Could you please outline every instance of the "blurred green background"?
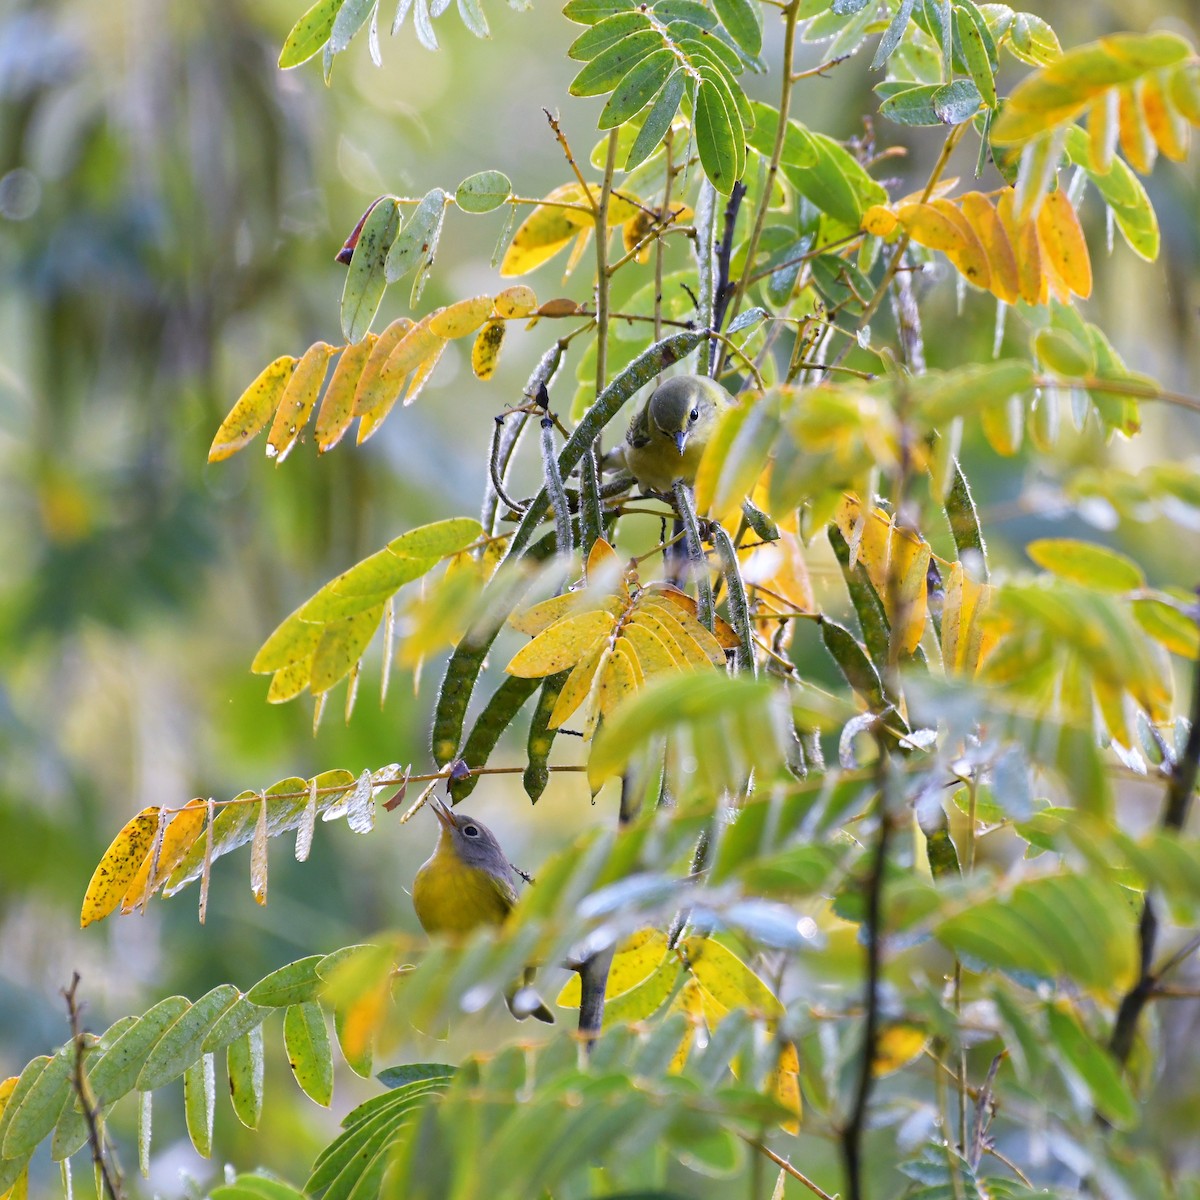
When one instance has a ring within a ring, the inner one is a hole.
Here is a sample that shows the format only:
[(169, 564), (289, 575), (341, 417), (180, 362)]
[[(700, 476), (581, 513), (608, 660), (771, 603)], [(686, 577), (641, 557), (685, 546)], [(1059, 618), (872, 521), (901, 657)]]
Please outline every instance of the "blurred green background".
[[(77, 969), (92, 1029), (176, 991), (194, 997), (224, 979), (246, 987), (283, 961), (362, 940), (381, 927), (416, 928), (405, 890), (432, 840), (432, 820), (382, 821), (371, 838), (322, 826), (307, 865), (272, 846), (269, 906), (252, 902), (244, 851), (216, 865), (206, 926), (196, 924), (195, 891), (80, 932), (78, 908), (93, 867), (116, 830), (138, 808), (263, 786), (285, 775), (411, 762), (423, 770), (437, 663), (426, 664), (419, 696), (402, 673), (381, 710), (370, 669), (349, 727), (332, 708), (314, 739), (308, 702), (266, 706), (266, 681), (247, 670), (256, 647), (284, 615), (333, 575), (416, 523), (477, 510), (493, 415), (514, 399), (552, 332), (511, 335), (499, 375), (486, 386), (472, 379), (461, 344), (452, 344), (424, 395), (360, 451), (345, 443), (319, 462), (310, 443), (277, 470), (256, 447), (225, 464), (207, 468), (204, 454), (219, 420), (264, 363), (321, 339), (337, 341), (342, 270), (332, 258), (365, 206), (382, 191), (416, 196), (488, 167), (506, 171), (522, 195), (541, 195), (568, 178), (540, 108), (558, 109), (580, 157), (594, 145), (597, 103), (569, 99), (566, 48), (576, 31), (548, 4), (521, 14), (491, 0), (492, 43), (475, 41), (452, 15), (439, 22), (440, 52), (420, 49), (409, 26), (383, 41), (384, 69), (372, 66), (363, 37), (338, 61), (328, 89), (315, 62), (283, 75), (274, 60), (302, 5), (294, 0), (127, 0), (24, 3), (0, 3), (0, 1079), (66, 1038), (61, 989)], [(1017, 568), (1026, 539), (1056, 533), (1103, 538), (1134, 553), (1157, 583), (1194, 586), (1200, 561), (1200, 502), (1117, 510), (1101, 499), (1064, 520), (1060, 483), (1073, 461), (1131, 472), (1153, 462), (1197, 462), (1197, 421), (1175, 410), (1147, 408), (1147, 434), (1134, 443), (1099, 448), (1092, 434), (1068, 436), (1054, 460), (1031, 454), (1003, 461), (979, 444), (965, 450), (998, 563)], [(1106, 330), (1130, 366), (1182, 391), (1200, 392), (1200, 218), (1195, 155), (1183, 168), (1161, 162), (1148, 185), (1165, 233), (1161, 263), (1143, 264), (1119, 242), (1110, 258), (1098, 206), (1087, 207), (1098, 286), (1084, 313)], [(263, 1133), (255, 1138), (219, 1118), (217, 1159), (272, 1165), (297, 1181), (362, 1086), (342, 1086), (332, 1116), (305, 1102), (273, 1103), (290, 1084), (270, 1078)], [(471, 807), (500, 826), (516, 862), (530, 867), (584, 824), (612, 819), (611, 805), (590, 806), (583, 783), (557, 781), (535, 811), (510, 785), (483, 784)], [(422, 309), (504, 285), (488, 263), (503, 217), (451, 214)], [(1189, 2), (1034, 3), (1067, 46), (1117, 28), (1186, 27)], [(923, 310), (930, 343), (931, 366), (990, 355), (995, 305), (976, 293), (958, 315), (946, 275)], [(861, 135), (872, 79), (864, 56), (803, 87), (795, 111), (807, 124), (841, 137)], [(212, 1178), (183, 1138), (176, 1100), (161, 1101), (154, 1186), (173, 1193), (181, 1169)], [(895, 168), (898, 195), (921, 182), (938, 147), (937, 135), (879, 124), (878, 135), (912, 147)], [(530, 280), (545, 299), (562, 289), (560, 258)], [(385, 319), (407, 311), (407, 284), (385, 297)], [(565, 289), (580, 299), (589, 293), (584, 270)], [(749, 86), (765, 99), (778, 85), (768, 77)], [(1022, 346), (1020, 321), (1009, 318), (1010, 346)], [(973, 147), (956, 166), (969, 176)]]

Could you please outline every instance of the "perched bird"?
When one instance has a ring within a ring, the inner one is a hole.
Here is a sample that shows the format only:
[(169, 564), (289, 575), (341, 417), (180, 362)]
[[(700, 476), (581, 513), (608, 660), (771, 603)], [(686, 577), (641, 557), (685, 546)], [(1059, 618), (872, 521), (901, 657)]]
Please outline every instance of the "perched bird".
[(669, 493), (675, 480), (694, 482), (701, 458), (720, 411), (732, 403), (732, 397), (721, 384), (708, 377), (688, 374), (671, 377), (655, 389), (630, 422), (623, 449), (625, 464), (641, 489)]
[[(502, 925), (517, 902), (515, 873), (495, 836), (482, 822), (454, 811), (434, 796), (429, 802), (442, 828), (433, 853), (417, 871), (411, 897), (420, 923), (428, 934), (465, 935), (484, 925)], [(531, 1016), (551, 1024), (555, 1017), (530, 985), (535, 972), (531, 966), (524, 972), (524, 984), (505, 995), (510, 1010), (519, 1020)]]

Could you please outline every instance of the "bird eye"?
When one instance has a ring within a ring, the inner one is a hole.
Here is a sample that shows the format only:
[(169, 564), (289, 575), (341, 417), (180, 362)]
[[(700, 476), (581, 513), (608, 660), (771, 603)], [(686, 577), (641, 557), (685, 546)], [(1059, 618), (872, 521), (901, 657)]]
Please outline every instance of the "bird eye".
[(473, 824), (468, 824), (463, 827), (463, 832), (465, 836), (474, 838), (479, 836), (479, 828)]
[(689, 419), (693, 422), (697, 421), (699, 415), (698, 408), (693, 408), (689, 414)]

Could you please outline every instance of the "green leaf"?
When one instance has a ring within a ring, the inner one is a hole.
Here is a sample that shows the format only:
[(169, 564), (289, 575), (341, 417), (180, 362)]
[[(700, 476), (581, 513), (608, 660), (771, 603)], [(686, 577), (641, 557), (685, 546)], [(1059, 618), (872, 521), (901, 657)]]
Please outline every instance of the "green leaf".
[(316, 997), (322, 982), (317, 972), (317, 966), (326, 956), (314, 955), (290, 963), (269, 974), (252, 987), (245, 998), (255, 1004), (267, 1007), (291, 1007), (311, 1001)]
[[(820, 157), (818, 149), (807, 130), (797, 122), (789, 119), (785, 133), (780, 161), (784, 164), (805, 168), (813, 167)], [(750, 101), (755, 122), (747, 140), (749, 145), (763, 155), (770, 158), (773, 153), (778, 131), (778, 113), (776, 109), (759, 101)]]
[(1085, 586), (1113, 592), (1126, 592), (1147, 586), (1145, 577), (1140, 567), (1130, 558), (1106, 547), (1066, 538), (1047, 538), (1035, 540), (1027, 545), (1026, 552), (1035, 563), (1060, 577)]
[(980, 91), (973, 81), (960, 79), (938, 88), (933, 97), (933, 107), (940, 120), (949, 125), (958, 125), (970, 120), (979, 109), (982, 101)]
[(602, 19), (577, 38), (567, 50), (568, 58), (587, 63), (632, 33), (650, 28), (650, 19), (641, 9), (613, 14)]
[(324, 1016), (319, 1005), (312, 1001), (290, 1005), (284, 1013), (284, 1039), (290, 1067), (301, 1089), (317, 1104), (328, 1107), (332, 1100), (333, 1080), (333, 1063), (330, 1040)]
[(458, 207), (464, 211), (474, 213), (484, 213), (494, 210), (505, 202), (512, 193), (512, 186), (509, 177), (500, 171), (492, 170), (485, 170), (469, 176), (460, 183), (455, 193), (455, 201)]
[(232, 1106), (239, 1121), (248, 1128), (257, 1128), (262, 1114), (264, 1065), (263, 1044), (263, 1032), (260, 1024), (230, 1043), (227, 1049), (227, 1073)]
[(153, 1049), (164, 1035), (191, 1006), (184, 996), (172, 996), (161, 1001), (140, 1017), (89, 1069), (89, 1082), (99, 1106), (103, 1107), (119, 1099), (132, 1090)]
[(1200, 652), (1200, 628), (1195, 617), (1182, 610), (1180, 602), (1165, 598), (1147, 597), (1133, 600), (1132, 607), (1135, 619), (1145, 632), (1173, 653), (1190, 660), (1195, 659)]
[[(15, 1089), (5, 1108), (3, 1138), (0, 1144), (0, 1156), (9, 1159), (27, 1158), (56, 1125), (72, 1091), (72, 1074), (75, 1062), (75, 1045), (70, 1041), (36, 1071), (28, 1086), (19, 1096)], [(17, 1088), (27, 1076), (24, 1070)]]
[(288, 34), (278, 60), (278, 66), (283, 69), (296, 67), (317, 54), (329, 39), (337, 16), (344, 0), (320, 0), (301, 16)]
[(1138, 1105), (1121, 1075), (1120, 1067), (1110, 1053), (1084, 1031), (1071, 1013), (1052, 1005), (1046, 1011), (1053, 1047), (1066, 1067), (1082, 1081), (1090, 1093), (1097, 1112), (1116, 1128), (1131, 1128), (1137, 1124), (1139, 1116)]
[(636, 7), (636, 0), (568, 0), (561, 13), (570, 21), (585, 25), (594, 25), (600, 21), (616, 13), (631, 11)]
[(570, 94), (581, 97), (600, 95), (611, 91), (634, 65), (648, 54), (662, 46), (662, 37), (656, 30), (645, 29), (623, 36), (620, 40), (604, 49), (583, 68), (569, 86)]
[(871, 70), (881, 69), (902, 40), (910, 19), (914, 6), (915, 0), (902, 0), (883, 35), (871, 64)]
[(341, 326), (343, 334), (349, 342), (358, 342), (366, 335), (378, 310), (386, 285), (385, 266), (389, 250), (400, 228), (399, 207), (394, 197), (386, 196), (376, 202), (363, 224), (346, 277), (341, 302)]
[(757, 57), (762, 48), (762, 29), (759, 5), (752, 0), (714, 0), (713, 6), (722, 23), (736, 44), (751, 58)]
[(452, 1065), (440, 1063), (416, 1063), (399, 1065), (383, 1069), (375, 1077), (388, 1089), (401, 1088), (413, 1083), (427, 1080), (448, 1079), (453, 1076), (457, 1068)]
[(1008, 897), (990, 898), (942, 922), (935, 930), (936, 937), (950, 948), (1004, 970), (1028, 972), (1051, 980), (1066, 976), (1087, 987), (1110, 990), (1116, 981), (1133, 976), (1134, 921), (1127, 892), (1107, 879), (1059, 874), (1017, 885)]
[(611, 129), (623, 124), (645, 107), (667, 82), (677, 61), (675, 54), (668, 48), (664, 47), (652, 52), (636, 64), (615, 87), (599, 117), (597, 124), (599, 129)]
[(446, 197), (442, 189), (434, 188), (426, 194), (408, 219), (403, 224), (388, 253), (385, 266), (387, 283), (395, 283), (417, 267), (423, 261), (432, 260), (443, 223)]
[(190, 1065), (184, 1073), (184, 1100), (186, 1126), (194, 1148), (204, 1158), (211, 1156), (213, 1123), (215, 1106), (215, 1071), (213, 1055), (207, 1053)]
[(267, 1007), (258, 1005), (250, 1001), (247, 996), (242, 995), (220, 1018), (207, 1034), (201, 1048), (206, 1053), (219, 1051), (261, 1024), (271, 1010)]
[(371, 16), (379, 0), (344, 0), (332, 26), (329, 41), (329, 52), (335, 55), (344, 51), (354, 37)]
[(935, 97), (942, 91), (942, 85), (896, 86), (881, 84), (877, 91), (887, 96), (879, 106), (879, 113), (898, 125), (914, 127), (934, 126), (943, 123), (934, 105)]
[(702, 70), (701, 80), (697, 89), (695, 103), (695, 131), (700, 160), (706, 175), (718, 192), (729, 196), (738, 178), (738, 144), (741, 139), (740, 123), (735, 113), (730, 115), (715, 73)]
[(670, 76), (655, 100), (631, 148), (624, 165), (626, 172), (631, 171), (647, 159), (655, 151), (670, 127), (687, 87), (688, 77), (682, 69), (678, 69)]
[(304, 1194), (287, 1184), (273, 1177), (259, 1173), (238, 1175), (233, 1182), (215, 1187), (208, 1194), (209, 1200), (309, 1200)]
[(178, 1077), (201, 1056), (204, 1039), (218, 1020), (240, 997), (238, 990), (230, 984), (221, 984), (197, 1001), (170, 1026), (155, 1045), (138, 1076), (136, 1086), (139, 1091), (152, 1091)]
[(966, 66), (983, 104), (992, 109), (996, 108), (997, 100), (993, 63), (988, 47), (990, 40), (985, 23), (975, 8), (956, 5), (954, 11), (954, 24)]
[(457, 0), (457, 5), (460, 16), (464, 24), (473, 35), (481, 39), (490, 39), (490, 30), (479, 0)]
[(1114, 157), (1109, 170), (1103, 173), (1096, 171), (1091, 160), (1087, 134), (1076, 126), (1066, 130), (1065, 151), (1072, 162), (1083, 169), (1112, 212), (1113, 218), (1123, 237), (1132, 250), (1146, 261), (1154, 261), (1159, 254), (1160, 234), (1156, 214), (1145, 188), (1130, 167), (1119, 157)]

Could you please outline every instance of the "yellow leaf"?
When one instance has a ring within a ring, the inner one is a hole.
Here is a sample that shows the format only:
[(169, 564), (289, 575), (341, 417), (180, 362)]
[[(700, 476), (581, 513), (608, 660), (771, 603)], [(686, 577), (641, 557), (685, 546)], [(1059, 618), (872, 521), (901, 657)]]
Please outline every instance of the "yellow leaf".
[[(207, 802), (202, 799), (193, 799), (171, 819), (165, 830), (159, 850), (157, 869), (148, 893), (152, 895), (179, 864), (203, 832), (207, 811)], [(148, 853), (134, 879), (125, 892), (121, 906), (122, 913), (132, 912), (147, 895), (147, 885), (154, 856)]]
[(942, 654), (946, 674), (961, 674), (971, 679), (982, 660), (995, 642), (998, 632), (983, 620), (990, 601), (991, 589), (966, 575), (960, 562), (954, 562), (945, 578), (945, 595), (942, 620)]
[[(698, 620), (698, 605), (695, 599), (679, 589), (669, 584), (657, 583), (649, 585), (645, 590), (647, 594), (664, 598), (693, 618)], [(732, 627), (720, 617), (716, 617), (712, 634), (721, 648), (736, 649), (740, 644), (740, 640)]]
[(898, 217), (891, 209), (881, 205), (873, 205), (864, 212), (861, 226), (864, 231), (872, 235), (883, 238), (889, 237), (893, 234), (900, 222)]
[(891, 1074), (916, 1060), (922, 1054), (930, 1039), (926, 1031), (918, 1026), (906, 1023), (896, 1023), (882, 1030), (877, 1040), (872, 1065), (872, 1074), (877, 1077)]
[(991, 201), (980, 192), (972, 192), (964, 195), (960, 201), (961, 212), (975, 233), (987, 257), (990, 271), (989, 290), (1006, 304), (1015, 304), (1019, 297), (1019, 279), (1016, 257), (1003, 225)]
[(372, 350), (378, 340), (378, 335), (368, 332), (361, 341), (347, 346), (343, 349), (326, 390), (315, 424), (315, 435), (319, 453), (323, 453), (335, 447), (348, 428), (353, 418), (355, 392)]
[(434, 334), (447, 339), (455, 339), (474, 332), (485, 322), (492, 312), (494, 301), (490, 295), (480, 295), (454, 303), (429, 316), (429, 328)]
[(643, 670), (644, 675), (649, 676), (662, 671), (671, 671), (677, 669), (677, 663), (675, 657), (658, 636), (649, 626), (628, 621), (623, 628), (622, 638), (629, 641)]
[(674, 652), (679, 666), (693, 668), (707, 668), (712, 665), (701, 646), (683, 629), (665, 604), (639, 603), (629, 619), (632, 624), (644, 625), (654, 632), (668, 649)]
[[(706, 663), (723, 668), (726, 664), (724, 651), (718, 639), (685, 608), (674, 603), (660, 594), (653, 593), (639, 597), (638, 606), (650, 606), (659, 618), (677, 626), (686, 640), (698, 647)], [(694, 657), (686, 644), (680, 643), (691, 662)]]
[(741, 553), (745, 555), (743, 575), (747, 585), (755, 588), (762, 616), (775, 612), (789, 611), (816, 612), (816, 602), (800, 539), (795, 533), (783, 531), (777, 541), (755, 547)]
[(577, 661), (560, 692), (548, 723), (548, 728), (557, 729), (576, 712), (589, 696), (601, 657), (608, 648), (607, 640), (601, 639)]
[(588, 249), (592, 234), (592, 229), (588, 227), (580, 231), (570, 252), (563, 276), (564, 281), (572, 274)]
[(108, 916), (121, 902), (128, 888), (151, 849), (158, 826), (159, 808), (152, 806), (143, 809), (127, 823), (115, 837), (97, 866), (86, 890), (81, 913), (81, 928)]
[(514, 612), (508, 619), (508, 624), (514, 629), (531, 637), (535, 637), (556, 622), (567, 616), (580, 607), (587, 594), (576, 591), (570, 591), (560, 595), (551, 597), (528, 608)]
[(515, 655), (506, 668), (507, 673), (525, 678), (536, 678), (556, 673), (574, 665), (601, 639), (607, 637), (615, 624), (614, 615), (604, 610), (593, 610), (562, 619), (541, 633)]
[(1146, 175), (1152, 171), (1157, 154), (1157, 148), (1143, 114), (1141, 98), (1142, 84), (1138, 82), (1118, 88), (1118, 123), (1120, 144), (1125, 157), (1129, 163), (1139, 174)]
[(744, 1008), (773, 1018), (782, 1014), (783, 1006), (768, 985), (746, 964), (724, 945), (710, 938), (690, 937), (684, 943), (687, 960), (693, 975), (703, 990), (725, 1009)]
[(929, 203), (901, 205), (896, 215), (916, 243), (948, 254), (962, 252), (966, 247), (966, 238), (958, 223), (947, 217), (945, 213)]
[(923, 633), (927, 611), (927, 586), (926, 575), (931, 551), (929, 545), (915, 532), (895, 527), (890, 514), (878, 507), (863, 516), (858, 499), (847, 494), (835, 514), (836, 522), (851, 549), (851, 562), (861, 562), (883, 605), (902, 653), (910, 656), (915, 650)]
[(1090, 296), (1092, 285), (1092, 273), (1086, 241), (1073, 206), (1062, 190), (1047, 194), (1039, 210), (1036, 221), (1044, 262), (1053, 267), (1054, 271), (1070, 291), (1083, 298)]
[(609, 716), (621, 701), (634, 693), (642, 681), (640, 664), (630, 655), (628, 642), (624, 639), (619, 639), (599, 680), (597, 702), (600, 714), (605, 717)]
[(671, 1003), (669, 1012), (681, 1011), (688, 1017), (690, 1025), (668, 1067), (668, 1073), (679, 1073), (686, 1063), (696, 1028), (702, 1024), (704, 1020), (700, 989), (693, 979), (689, 979)]
[[(606, 1001), (627, 992), (648, 978), (661, 963), (667, 951), (666, 936), (660, 931), (649, 929), (639, 932), (639, 939), (636, 945), (618, 949), (613, 958), (606, 986)], [(580, 979), (576, 974), (568, 981), (559, 994), (556, 1003), (565, 1007), (578, 1007), (581, 997)]]
[(621, 576), (622, 563), (612, 546), (602, 537), (596, 539), (590, 551), (585, 568), (585, 579), (591, 584), (606, 584), (611, 580)]
[(320, 637), (320, 627), (314, 627), (312, 649), (305, 658), (293, 662), (275, 671), (268, 690), (267, 701), (272, 704), (284, 703), (303, 692), (310, 685), (312, 662), (312, 656)]
[(475, 339), (472, 347), (471, 360), (473, 374), (482, 381), (490, 380), (497, 369), (499, 357), (506, 333), (506, 323), (502, 320), (490, 320), (483, 325)]
[[(434, 331), (433, 323), (437, 313), (424, 318), (404, 335), (389, 354), (383, 375), (398, 387), (403, 379), (444, 348), (445, 339)], [(365, 410), (363, 415), (370, 415)]]
[(794, 1115), (792, 1119), (782, 1122), (781, 1127), (784, 1131), (794, 1135), (799, 1135), (803, 1113), (798, 1074), (778, 1068), (767, 1077), (765, 1089), (781, 1106)]
[(267, 455), (280, 463), (287, 457), (308, 421), (320, 392), (334, 347), (320, 340), (308, 348), (301, 357), (285, 387), (268, 436)]
[(1186, 120), (1170, 102), (1167, 93), (1170, 77), (1165, 71), (1146, 76), (1142, 82), (1141, 100), (1146, 126), (1162, 153), (1173, 161), (1183, 161), (1187, 155), (1190, 131)]
[[(552, 257), (578, 234), (581, 223), (570, 218), (585, 215), (553, 204), (543, 204), (536, 207), (517, 229), (501, 264), (500, 273), (504, 276), (521, 275), (533, 270)], [(584, 194), (578, 182), (560, 186), (547, 195), (543, 200), (559, 204), (572, 203), (587, 205)]]
[(494, 310), (497, 317), (507, 319), (525, 317), (538, 307), (537, 297), (532, 288), (525, 285), (515, 285), (502, 291), (494, 297)]
[(1035, 221), (1029, 220), (1018, 223), (1013, 208), (1013, 192), (1010, 187), (1001, 193), (997, 202), (997, 213), (1016, 257), (1018, 273), (1020, 297), (1026, 304), (1035, 305), (1045, 303), (1048, 297), (1048, 285), (1041, 266), (1041, 255)]
[(290, 356), (281, 356), (268, 365), (245, 390), (220, 426), (209, 449), (208, 462), (212, 463), (225, 460), (241, 449), (267, 426), (297, 365), (297, 360)]
[(391, 376), (385, 376), (385, 367), (392, 351), (414, 326), (413, 320), (402, 316), (391, 323), (378, 337), (369, 355), (356, 388), (353, 410), (353, 416), (358, 417), (379, 407), (385, 399), (388, 388), (394, 388), (392, 396), (393, 401), (399, 385)]

